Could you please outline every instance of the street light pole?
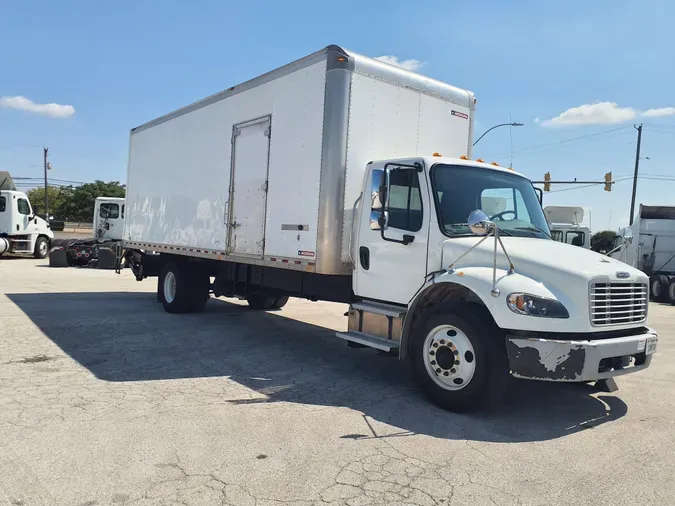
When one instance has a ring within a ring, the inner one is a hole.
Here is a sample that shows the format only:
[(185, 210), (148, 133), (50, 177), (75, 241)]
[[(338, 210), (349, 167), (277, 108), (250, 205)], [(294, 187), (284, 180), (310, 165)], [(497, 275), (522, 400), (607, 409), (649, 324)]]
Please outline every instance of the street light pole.
[(638, 179), (639, 161), (641, 159), (640, 155), (641, 139), (643, 126), (641, 123), (639, 126), (635, 126), (638, 132), (635, 163), (633, 183), (631, 203), (630, 212), (629, 225), (633, 224), (634, 207), (635, 207), (636, 192)]
[(506, 126), (517, 127), (524, 126), (524, 124), (515, 122), (511, 122), (513, 123), (504, 123), (496, 125), (490, 128), (481, 135), (473, 144), (474, 147), (487, 133), (488, 133), (494, 129), (500, 127)]
[(49, 214), (48, 185), (48, 178), (47, 174), (48, 168), (48, 164), (47, 160), (49, 148), (44, 146), (43, 151), (44, 173), (44, 197), (45, 215), (45, 219), (49, 224)]

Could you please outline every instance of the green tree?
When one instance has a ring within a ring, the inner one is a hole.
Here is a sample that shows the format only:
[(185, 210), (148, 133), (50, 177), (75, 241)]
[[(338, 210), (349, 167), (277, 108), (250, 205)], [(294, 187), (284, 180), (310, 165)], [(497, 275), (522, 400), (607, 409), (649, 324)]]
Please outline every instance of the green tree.
[(606, 252), (610, 251), (613, 247), (614, 242), (617, 235), (615, 232), (607, 230), (608, 231), (602, 231), (595, 234), (591, 237), (591, 250), (598, 252)]
[[(64, 218), (65, 207), (67, 203), (72, 196), (73, 187), (61, 187), (49, 186), (47, 192), (49, 204), (50, 215), (54, 216), (57, 220)], [(39, 187), (28, 191), (27, 194), (34, 212), (40, 216), (44, 216), (45, 212), (44, 205), (44, 187)]]
[(95, 201), (96, 197), (125, 197), (126, 192), (125, 186), (116, 181), (110, 182), (105, 182), (98, 180), (93, 183), (87, 183), (72, 189), (72, 193), (67, 200), (64, 207), (64, 219), (72, 221), (85, 221), (89, 222), (93, 220), (93, 216)]

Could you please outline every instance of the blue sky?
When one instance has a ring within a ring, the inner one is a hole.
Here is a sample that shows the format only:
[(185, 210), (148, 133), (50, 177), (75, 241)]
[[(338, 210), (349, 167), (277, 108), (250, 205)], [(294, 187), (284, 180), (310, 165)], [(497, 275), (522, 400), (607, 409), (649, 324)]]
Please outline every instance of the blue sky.
[[(554, 179), (601, 179), (607, 170), (620, 177), (633, 173), (636, 135), (633, 123), (645, 122), (642, 173), (671, 176), (673, 180), (640, 179), (637, 201), (675, 205), (675, 152), (675, 107), (673, 54), (675, 49), (672, 21), (675, 17), (675, 1), (647, 0), (639, 3), (617, 0), (551, 2), (531, 1), (344, 1), (323, 4), (309, 1), (251, 2), (149, 0), (108, 2), (0, 0), (0, 122), (0, 170), (9, 170), (14, 176), (41, 176), (42, 145), (50, 146), (51, 177), (78, 181), (125, 180), (129, 129), (170, 111), (335, 43), (369, 56), (389, 56), (423, 63), (418, 72), (474, 91), (478, 99), (476, 136), (490, 126), (513, 119), (525, 127), (494, 130), (477, 145), (474, 154), (507, 165), (513, 155), (513, 167), (535, 180), (550, 171)], [(546, 194), (544, 204), (579, 205), (592, 209), (592, 229), (623, 226), (628, 220), (631, 183), (623, 180), (609, 194), (598, 187)], [(69, 105), (74, 109), (36, 107), (30, 103)], [(569, 142), (558, 142), (598, 132), (605, 133)]]

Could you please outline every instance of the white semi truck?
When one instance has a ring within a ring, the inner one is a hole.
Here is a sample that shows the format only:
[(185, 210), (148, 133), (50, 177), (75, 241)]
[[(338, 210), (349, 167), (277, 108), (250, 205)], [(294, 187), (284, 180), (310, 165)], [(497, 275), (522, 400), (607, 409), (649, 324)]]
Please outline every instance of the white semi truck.
[(335, 335), (356, 347), (368, 346), (410, 361), (419, 386), (437, 405), (454, 410), (472, 409), (500, 397), (508, 376), (549, 381), (582, 382), (602, 380), (648, 368), (657, 344), (657, 334), (647, 326), (648, 277), (636, 269), (593, 252), (550, 240), (547, 223), (532, 183), (518, 172), (470, 159), (475, 106), (474, 93), (333, 46), (131, 130), (123, 245), (137, 279), (158, 276), (157, 295), (167, 313), (201, 312), (210, 295), (245, 298), (252, 309), (281, 308), (290, 297), (349, 303), (347, 330)]
[(650, 289), (652, 301), (669, 302), (675, 306), (675, 206), (653, 205), (640, 204), (638, 212), (632, 225), (620, 230), (615, 240), (614, 249), (610, 252), (611, 256), (645, 272), (650, 276)]
[(48, 254), (51, 242), (54, 238), (54, 234), (45, 220), (35, 214), (27, 195), (23, 192), (17, 190), (8, 172), (2, 171), (0, 175), (0, 256), (6, 253), (17, 254), (27, 254), (39, 259), (45, 258)]

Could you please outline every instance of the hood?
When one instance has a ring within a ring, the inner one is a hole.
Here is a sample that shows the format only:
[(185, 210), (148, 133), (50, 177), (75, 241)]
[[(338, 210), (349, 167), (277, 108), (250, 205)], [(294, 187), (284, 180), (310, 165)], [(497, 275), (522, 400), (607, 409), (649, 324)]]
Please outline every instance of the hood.
[[(526, 275), (545, 284), (550, 281), (552, 275), (560, 275), (587, 280), (597, 277), (608, 277), (612, 280), (627, 282), (646, 277), (644, 273), (620, 261), (580, 247), (545, 239), (501, 236), (505, 248), (514, 265), (516, 272)], [(459, 262), (456, 266), (492, 266), (494, 246), (494, 237), (489, 237)], [(447, 240), (443, 247), (443, 268), (448, 265), (480, 241), (481, 237), (465, 237)], [(508, 268), (507, 259), (498, 246), (498, 268)], [(616, 276), (618, 272), (627, 274)]]

